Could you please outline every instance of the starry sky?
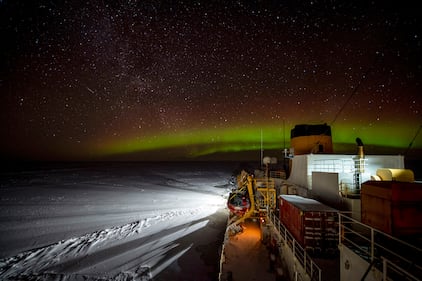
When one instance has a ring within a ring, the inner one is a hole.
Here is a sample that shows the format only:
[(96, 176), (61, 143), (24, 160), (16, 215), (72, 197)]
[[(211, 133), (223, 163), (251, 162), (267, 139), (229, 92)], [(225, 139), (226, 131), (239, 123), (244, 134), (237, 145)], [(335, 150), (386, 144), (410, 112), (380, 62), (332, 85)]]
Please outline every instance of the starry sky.
[(38, 160), (75, 160), (130, 159), (134, 160), (217, 159), (227, 155), (235, 157), (260, 150), (261, 142), (265, 151), (279, 151), (289, 146), (290, 130), (297, 124), (327, 124), (331, 125), (335, 152), (355, 154), (355, 138), (360, 137), (370, 153), (397, 153), (422, 157), (422, 136), (419, 132), (422, 121), (422, 67), (421, 48), (422, 27), (419, 8), (405, 1), (270, 1), (169, 1), (147, 0), (40, 1), (0, 0), (1, 44), (0, 81), (1, 155), (11, 159)]

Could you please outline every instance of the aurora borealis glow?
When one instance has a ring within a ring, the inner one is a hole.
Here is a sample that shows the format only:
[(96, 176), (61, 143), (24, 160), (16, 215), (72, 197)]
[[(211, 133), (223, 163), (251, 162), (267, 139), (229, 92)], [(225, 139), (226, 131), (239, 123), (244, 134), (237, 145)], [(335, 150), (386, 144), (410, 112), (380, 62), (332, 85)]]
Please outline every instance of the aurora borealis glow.
[[(355, 137), (360, 137), (370, 150), (379, 153), (404, 153), (422, 124), (421, 103), (422, 60), (421, 21), (415, 7), (408, 3), (389, 4), (384, 1), (302, 1), (258, 1), (253, 4), (249, 1), (91, 1), (85, 2), (63, 1), (56, 3), (49, 1), (5, 1), (0, 1), (0, 19), (3, 42), (1, 46), (1, 152), (7, 158), (46, 160), (85, 160), (110, 159), (163, 160), (212, 158), (231, 152), (256, 151), (260, 149), (262, 131), (264, 150), (280, 150), (289, 145), (290, 129), (297, 124), (327, 123), (332, 126), (334, 149), (341, 153), (354, 153)], [(422, 135), (414, 139), (409, 154), (422, 158)]]

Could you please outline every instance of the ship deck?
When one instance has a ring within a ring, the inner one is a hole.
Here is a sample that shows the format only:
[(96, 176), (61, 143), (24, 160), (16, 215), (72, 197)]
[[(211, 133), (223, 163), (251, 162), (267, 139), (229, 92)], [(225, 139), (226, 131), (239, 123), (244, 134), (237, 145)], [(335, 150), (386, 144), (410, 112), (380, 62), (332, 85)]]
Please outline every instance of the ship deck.
[(269, 252), (266, 247), (261, 241), (261, 230), (258, 222), (255, 222), (251, 220), (246, 220), (243, 224), (243, 232), (229, 237), (225, 244), (225, 258), (222, 265), (221, 276), (221, 281), (244, 280), (252, 281), (255, 280), (265, 281), (269, 280), (273, 281), (276, 280), (276, 270), (277, 264), (272, 271), (270, 267), (270, 263)]

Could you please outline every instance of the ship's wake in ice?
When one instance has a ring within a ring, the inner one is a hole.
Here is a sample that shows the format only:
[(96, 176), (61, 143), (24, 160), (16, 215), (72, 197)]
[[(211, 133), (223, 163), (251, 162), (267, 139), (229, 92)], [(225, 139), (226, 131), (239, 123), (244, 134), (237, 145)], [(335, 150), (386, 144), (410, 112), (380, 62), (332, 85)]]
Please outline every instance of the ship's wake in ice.
[[(123, 180), (118, 187), (106, 182), (111, 180), (104, 175), (101, 179), (101, 187), (96, 186), (95, 192), (91, 195), (87, 182), (73, 184), (80, 188), (83, 184), (88, 189), (83, 193), (69, 195), (69, 188), (62, 181), (53, 193), (50, 189), (49, 200), (42, 202), (61, 211), (42, 218), (33, 218), (32, 223), (21, 218), (13, 218), (23, 220), (21, 226), (15, 225), (1, 231), (0, 236), (10, 239), (10, 243), (18, 243), (28, 237), (34, 241), (32, 245), (28, 240), (21, 251), (0, 259), (0, 280), (140, 280), (164, 280), (172, 274), (191, 275), (185, 280), (193, 280), (203, 273), (202, 280), (212, 280), (211, 274), (217, 269), (203, 257), (213, 249), (217, 249), (223, 238), (224, 224), (226, 216), (223, 181), (227, 181), (228, 176), (223, 179), (220, 174), (212, 181), (209, 176), (199, 173), (188, 173), (182, 178), (173, 171), (173, 180), (169, 181), (169, 172), (163, 182), (153, 176), (149, 181), (144, 177), (139, 177), (140, 182), (133, 188), (134, 178)], [(52, 221), (61, 221), (55, 224), (58, 229), (43, 236), (40, 230), (31, 237), (27, 234), (22, 237), (11, 237), (11, 232), (18, 236), (20, 226), (23, 233), (27, 233), (27, 229), (42, 222), (50, 228)], [(32, 208), (35, 212), (42, 204), (29, 205), (10, 196), (10, 191), (15, 187), (3, 185), (3, 194), (9, 193), (9, 199), (5, 201), (11, 208), (17, 208), (16, 204), (24, 208)], [(97, 203), (98, 193), (105, 193), (112, 198), (107, 212), (102, 213), (104, 202)], [(19, 191), (29, 189), (31, 194), (40, 192), (46, 186), (26, 186)], [(92, 224), (95, 230), (75, 235), (74, 229), (90, 229), (80, 224)], [(83, 211), (76, 216), (65, 216), (60, 212), (75, 213), (75, 208), (90, 210), (89, 215)], [(68, 229), (71, 235), (63, 239), (54, 241), (54, 236), (63, 235), (64, 229)], [(9, 226), (3, 213), (1, 220), (5, 226)], [(10, 252), (12, 248), (2, 243), (1, 247)], [(54, 198), (62, 198), (60, 207)], [(213, 258), (217, 265), (218, 249)], [(46, 200), (39, 194), (36, 200)], [(37, 243), (37, 241), (52, 241), (52, 243)], [(118, 203), (125, 204), (124, 209), (120, 208)], [(86, 223), (82, 218), (87, 215)], [(139, 212), (134, 216), (134, 209)], [(187, 268), (193, 268), (188, 273)], [(101, 222), (96, 226), (95, 221)], [(82, 200), (84, 205), (79, 205)]]

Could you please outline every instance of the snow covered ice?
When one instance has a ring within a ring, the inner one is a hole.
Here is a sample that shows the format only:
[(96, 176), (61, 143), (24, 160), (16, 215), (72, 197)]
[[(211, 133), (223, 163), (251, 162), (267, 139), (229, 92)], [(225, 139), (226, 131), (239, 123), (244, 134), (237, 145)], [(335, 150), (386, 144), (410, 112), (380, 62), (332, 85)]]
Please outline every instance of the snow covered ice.
[(234, 168), (234, 163), (141, 163), (102, 163), (79, 165), (18, 170), (1, 173), (0, 238), (0, 280), (151, 280), (215, 280), (218, 275), (219, 252), (223, 241), (227, 215), (225, 208), (225, 197), (230, 188), (229, 180)]

